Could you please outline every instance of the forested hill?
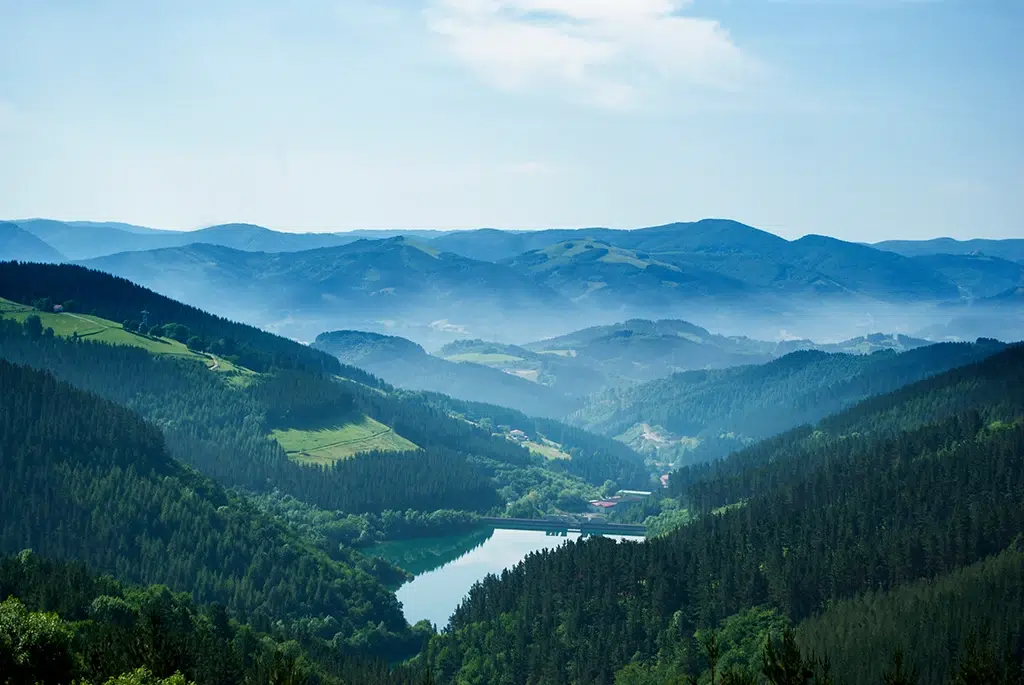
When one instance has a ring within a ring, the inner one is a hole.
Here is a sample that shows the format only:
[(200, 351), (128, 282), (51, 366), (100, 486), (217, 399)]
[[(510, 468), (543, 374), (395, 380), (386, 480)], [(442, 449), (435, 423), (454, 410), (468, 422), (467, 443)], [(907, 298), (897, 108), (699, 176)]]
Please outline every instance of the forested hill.
[[(66, 306), (71, 311), (96, 315), (115, 322), (134, 322), (136, 327), (140, 326), (143, 311), (148, 312), (149, 326), (177, 324), (187, 328), (186, 339), (195, 338), (192, 342), (205, 348), (216, 344), (218, 353), (231, 361), (255, 371), (263, 371), (275, 368), (297, 369), (317, 373), (345, 374), (339, 361), (330, 355), (248, 325), (233, 322), (165, 297), (122, 278), (79, 266), (10, 262), (0, 262), (0, 297), (31, 306), (41, 303)], [(366, 374), (355, 373), (355, 380), (365, 381)]]
[[(279, 492), (316, 506), (351, 513), (453, 509), (502, 512), (505, 503), (499, 496), (496, 470), (541, 469), (545, 477), (567, 471), (577, 482), (560, 484), (580, 491), (579, 503), (591, 494), (584, 491), (611, 479), (623, 486), (642, 486), (648, 481), (642, 458), (629, 450), (630, 464), (607, 458), (604, 451), (583, 450), (567, 466), (534, 454), (500, 434), (457, 418), (419, 393), (396, 390), (360, 369), (338, 367), (354, 383), (299, 368), (278, 367), (228, 380), (192, 361), (146, 351), (162, 339), (140, 334), (137, 339), (118, 328), (119, 341), (137, 342), (140, 347), (92, 342), (94, 337), (32, 333), (11, 319), (0, 321), (0, 357), (54, 372), (59, 378), (133, 409), (162, 428), (173, 456), (228, 486), (260, 492)], [(275, 431), (295, 431), (306, 436), (366, 420), (402, 438), (399, 448), (385, 453), (370, 447), (357, 456), (324, 463), (296, 463), (270, 435)], [(113, 292), (120, 285), (133, 292), (147, 292), (103, 273), (49, 267), (35, 275), (44, 281), (34, 284), (35, 292), (64, 292), (44, 282), (51, 275), (59, 286), (66, 273), (96, 281)], [(324, 354), (258, 331), (256, 341), (282, 342), (299, 353)], [(73, 312), (49, 316), (48, 322), (59, 328), (80, 315)], [(0, 281), (0, 298), (25, 293), (25, 288)], [(0, 265), (0, 273), (10, 276), (24, 265)], [(509, 495), (524, 496), (529, 488), (524, 484)], [(196, 321), (216, 320), (199, 311)], [(605, 440), (618, 456), (624, 449)]]
[(259, 683), (338, 685), (428, 685), (420, 667), (404, 666), (391, 670), (386, 662), (348, 654), (336, 641), (275, 626), (268, 634), (217, 603), (195, 603), (187, 593), (173, 593), (164, 585), (132, 586), (90, 572), (83, 564), (53, 561), (26, 550), (15, 557), (0, 557), (0, 677), (6, 683), (105, 685), (251, 685)]
[(814, 422), (872, 396), (887, 393), (905, 385), (952, 368), (978, 361), (1005, 348), (999, 341), (979, 339), (976, 343), (943, 343), (901, 352), (887, 350), (865, 355), (840, 354), (817, 351), (797, 351), (765, 364), (720, 370), (684, 372), (630, 389), (609, 392), (593, 399), (587, 407), (573, 415), (571, 422), (587, 429), (611, 435), (621, 434), (640, 424), (654, 425), (680, 437), (695, 437), (708, 443), (700, 453), (707, 457), (720, 456), (745, 441), (774, 435), (800, 424)]
[(579, 406), (579, 402), (552, 388), (503, 371), (476, 363), (450, 361), (430, 355), (419, 345), (404, 338), (359, 331), (334, 331), (319, 334), (311, 346), (336, 356), (342, 362), (362, 368), (395, 385), (414, 390), (432, 391), (468, 400), (484, 401), (510, 407), (538, 416), (561, 417)]
[(584, 430), (553, 419), (534, 417), (509, 408), (492, 404), (460, 400), (436, 393), (423, 393), (426, 400), (446, 413), (490, 430), (499, 429), (505, 430), (516, 429), (523, 431), (534, 440), (549, 440), (557, 444), (571, 458), (554, 460), (550, 467), (563, 469), (597, 485), (608, 479), (623, 487), (646, 485), (649, 476), (642, 456), (619, 441)]
[[(137, 411), (162, 429), (172, 455), (229, 487), (240, 487), (259, 492), (279, 490), (318, 506), (355, 513), (412, 509), (424, 511), (447, 508), (487, 511), (499, 504), (495, 490), (484, 475), (466, 463), (465, 453), (484, 454), (500, 462), (525, 463), (530, 459), (527, 450), (448, 416), (413, 399), (407, 400), (356, 384), (342, 382), (297, 371), (268, 373), (245, 387), (233, 387), (196, 362), (149, 354), (144, 349), (56, 337), (33, 337), (14, 321), (0, 319), (0, 355), (9, 360), (52, 371), (57, 377)], [(273, 428), (282, 425), (316, 425), (325, 416), (343, 420), (347, 414), (369, 415), (415, 442), (421, 450), (407, 453), (369, 453), (336, 462), (332, 467), (303, 466), (290, 460), (280, 445), (267, 437)]]
[(82, 561), (95, 570), (110, 573), (130, 582), (159, 583), (189, 593), (202, 602), (219, 602), (264, 627), (283, 620), (295, 629), (338, 639), (341, 647), (368, 644), (385, 651), (410, 642), (411, 636), (396, 600), (368, 571), (372, 565), (353, 551), (338, 550), (335, 560), (204, 477), (172, 460), (159, 430), (122, 407), (56, 380), (51, 374), (0, 361), (0, 553), (11, 554), (27, 548), (47, 557)]
[[(1013, 346), (976, 365), (948, 372), (885, 398), (856, 406), (846, 416), (772, 439), (676, 486), (681, 505), (689, 508), (693, 522), (644, 544), (595, 539), (532, 555), (514, 569), (478, 583), (431, 649), (436, 671), (444, 681), (574, 684), (601, 682), (659, 685), (692, 675), (710, 683), (708, 655), (713, 655), (717, 674), (736, 666), (729, 682), (761, 683), (761, 648), (770, 635), (778, 645), (783, 627), (800, 624), (797, 643), (784, 640), (769, 656), (770, 682), (874, 684), (897, 648), (921, 678), (887, 682), (944, 683), (1019, 683), (993, 674), (1005, 665), (1024, 659), (1024, 584), (1019, 549), (1011, 546), (1024, 532), (1024, 346)], [(899, 612), (902, 631), (886, 631), (889, 642), (880, 646), (875, 618)], [(811, 647), (831, 650), (816, 654), (844, 667), (826, 676), (823, 662), (811, 658)], [(708, 649), (710, 629), (719, 629), (713, 650)], [(969, 648), (973, 631), (984, 649)], [(785, 672), (807, 674), (793, 681)], [(702, 630), (703, 646), (692, 638)]]

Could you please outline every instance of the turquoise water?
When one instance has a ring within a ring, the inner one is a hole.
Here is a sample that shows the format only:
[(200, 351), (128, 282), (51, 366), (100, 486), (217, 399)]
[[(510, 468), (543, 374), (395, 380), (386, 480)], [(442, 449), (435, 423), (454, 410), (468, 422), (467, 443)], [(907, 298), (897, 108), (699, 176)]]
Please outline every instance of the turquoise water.
[[(553, 536), (540, 531), (497, 529), (486, 529), (466, 535), (387, 543), (366, 551), (368, 554), (380, 556), (408, 570), (417, 577), (397, 590), (397, 598), (402, 603), (405, 617), (411, 624), (426, 619), (440, 628), (446, 625), (451, 615), (475, 583), (489, 574), (500, 574), (502, 570), (513, 567), (532, 552), (555, 547), (580, 537), (580, 533), (569, 533), (564, 536)], [(609, 535), (613, 539), (643, 539), (640, 537)]]

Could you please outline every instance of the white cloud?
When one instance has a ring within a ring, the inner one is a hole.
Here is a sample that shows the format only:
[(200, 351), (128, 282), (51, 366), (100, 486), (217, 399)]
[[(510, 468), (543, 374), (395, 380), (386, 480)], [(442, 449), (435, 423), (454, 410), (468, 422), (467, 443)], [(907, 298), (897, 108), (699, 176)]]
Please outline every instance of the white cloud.
[(717, 21), (680, 14), (688, 0), (433, 0), (426, 14), (430, 30), (444, 39), (451, 53), (496, 87), (507, 90), (551, 89), (603, 106), (616, 107), (631, 105), (660, 85), (684, 85), (712, 88), (734, 88), (749, 74), (754, 65)]

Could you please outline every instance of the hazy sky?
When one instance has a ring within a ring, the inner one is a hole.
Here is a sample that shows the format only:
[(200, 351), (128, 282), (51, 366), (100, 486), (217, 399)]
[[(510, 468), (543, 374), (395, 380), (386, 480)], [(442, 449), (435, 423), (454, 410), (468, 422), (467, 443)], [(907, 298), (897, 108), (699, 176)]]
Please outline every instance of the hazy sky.
[(190, 228), (230, 221), (248, 221), (280, 229), (640, 226), (713, 216), (737, 219), (788, 237), (818, 232), (852, 240), (937, 236), (1024, 237), (1024, 1), (1007, 0), (297, 0), (0, 0), (0, 218), (114, 219), (168, 228)]

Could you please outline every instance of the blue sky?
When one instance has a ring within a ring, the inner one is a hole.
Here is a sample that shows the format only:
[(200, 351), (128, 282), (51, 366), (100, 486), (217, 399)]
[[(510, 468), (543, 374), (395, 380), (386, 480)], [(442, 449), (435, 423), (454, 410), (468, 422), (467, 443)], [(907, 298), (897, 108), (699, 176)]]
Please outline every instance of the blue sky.
[(228, 221), (247, 221), (282, 229), (642, 226), (713, 216), (734, 218), (790, 238), (813, 232), (866, 241), (897, 237), (1024, 237), (1024, 40), (1024, 3), (1013, 0), (456, 0), (397, 1), (131, 0), (0, 0), (0, 216), (126, 221), (167, 228), (192, 228)]

